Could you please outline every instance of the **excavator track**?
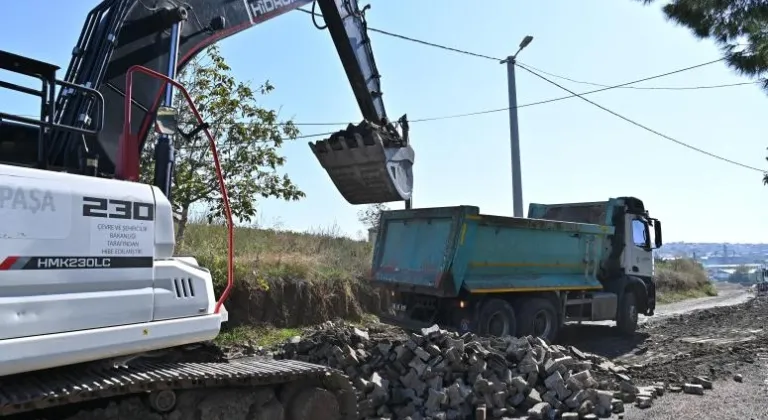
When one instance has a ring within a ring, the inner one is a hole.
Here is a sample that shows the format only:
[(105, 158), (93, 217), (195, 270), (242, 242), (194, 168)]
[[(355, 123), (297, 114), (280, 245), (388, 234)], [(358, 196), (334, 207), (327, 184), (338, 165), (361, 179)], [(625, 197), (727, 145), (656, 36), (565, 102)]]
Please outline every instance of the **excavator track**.
[[(128, 420), (138, 419), (253, 420), (262, 419), (287, 420), (324, 419), (357, 420), (357, 401), (354, 389), (345, 375), (327, 367), (298, 361), (249, 358), (225, 362), (179, 363), (136, 361), (127, 366), (111, 366), (98, 362), (32, 372), (5, 377), (0, 384), (0, 417), (8, 416), (13, 419), (80, 419)], [(121, 409), (121, 405), (130, 406), (130, 414)]]

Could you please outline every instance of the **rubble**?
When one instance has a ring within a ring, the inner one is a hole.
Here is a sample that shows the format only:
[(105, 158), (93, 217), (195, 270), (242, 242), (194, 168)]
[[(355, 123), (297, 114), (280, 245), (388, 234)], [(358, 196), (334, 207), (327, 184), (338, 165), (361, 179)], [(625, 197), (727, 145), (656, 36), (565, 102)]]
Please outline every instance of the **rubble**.
[[(570, 347), (550, 344), (540, 338), (528, 337), (483, 338), (470, 333), (460, 335), (434, 327), (422, 330), (422, 334), (382, 334), (377, 331), (367, 331), (339, 323), (327, 322), (298, 341), (287, 343), (275, 354), (275, 358), (294, 359), (326, 365), (344, 372), (350, 379), (358, 392), (360, 417), (366, 419), (433, 419), (452, 420), (476, 418), (499, 419), (527, 415), (530, 419), (573, 418), (603, 418), (623, 413), (627, 403), (646, 409), (667, 390), (675, 392), (674, 386), (662, 383), (647, 387), (640, 387), (633, 383), (627, 369), (600, 356)], [(700, 392), (712, 384), (705, 378), (696, 378), (679, 388), (687, 393)]]

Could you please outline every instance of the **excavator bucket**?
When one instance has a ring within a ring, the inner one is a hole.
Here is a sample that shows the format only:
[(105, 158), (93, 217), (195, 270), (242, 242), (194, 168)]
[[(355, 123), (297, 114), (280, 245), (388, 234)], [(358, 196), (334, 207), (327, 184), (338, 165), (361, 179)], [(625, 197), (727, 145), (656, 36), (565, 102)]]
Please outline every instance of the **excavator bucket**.
[(368, 204), (410, 200), (413, 186), (413, 176), (414, 150), (390, 127), (382, 127), (365, 121), (358, 125), (349, 125), (347, 129), (336, 133), (327, 139), (308, 143), (311, 149), (343, 197), (351, 204)]

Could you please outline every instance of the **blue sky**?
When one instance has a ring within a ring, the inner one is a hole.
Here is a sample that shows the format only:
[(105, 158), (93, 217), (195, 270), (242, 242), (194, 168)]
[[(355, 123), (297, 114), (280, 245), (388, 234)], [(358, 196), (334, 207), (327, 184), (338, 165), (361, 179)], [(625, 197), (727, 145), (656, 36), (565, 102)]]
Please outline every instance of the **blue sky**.
[[(525, 209), (529, 202), (547, 203), (603, 200), (611, 196), (632, 195), (644, 200), (652, 215), (663, 220), (666, 240), (760, 242), (768, 229), (768, 188), (761, 185), (761, 174), (725, 163), (679, 146), (621, 120), (577, 98), (523, 109), (519, 112)], [(521, 62), (552, 73), (594, 83), (615, 84), (709, 61), (721, 57), (712, 42), (696, 40), (688, 31), (665, 20), (658, 6), (645, 7), (631, 0), (524, 2), (497, 0), (478, 2), (447, 0), (439, 3), (423, 0), (370, 0), (369, 26), (492, 56), (512, 54), (523, 35), (534, 35), (534, 42), (518, 57)], [(316, 29), (305, 13), (293, 12), (221, 42), (222, 50), (239, 78), (257, 83), (269, 78), (277, 90), (263, 101), (265, 106), (281, 109), (281, 115), (299, 122), (359, 121), (361, 116), (328, 33)], [(411, 124), (411, 139), (416, 151), (414, 204), (419, 207), (467, 204), (479, 206), (484, 214), (512, 215), (508, 113), (502, 112), (482, 116)], [(759, 168), (765, 167), (768, 121), (764, 116), (766, 97), (755, 85), (726, 88), (684, 91), (617, 89), (593, 95), (590, 99), (666, 134), (716, 154)], [(396, 117), (406, 112), (411, 119), (507, 107), (506, 71), (503, 65), (371, 33), (389, 115)], [(284, 169), (308, 195), (302, 202), (260, 201), (260, 222), (298, 230), (336, 226), (352, 236), (362, 229), (355, 215), (360, 208), (345, 203), (302, 139), (284, 147), (288, 162)], [(0, 21), (1, 48), (66, 66), (86, 14), (95, 1), (28, 0), (8, 4)], [(637, 86), (690, 86), (734, 83), (746, 80), (719, 63)], [(561, 96), (566, 92), (518, 70), (518, 100), (520, 104)], [(580, 93), (594, 87), (553, 79)], [(328, 131), (328, 127), (303, 127), (303, 134)], [(16, 112), (33, 114), (34, 108), (19, 106)], [(0, 109), (7, 110), (8, 101), (0, 93)]]

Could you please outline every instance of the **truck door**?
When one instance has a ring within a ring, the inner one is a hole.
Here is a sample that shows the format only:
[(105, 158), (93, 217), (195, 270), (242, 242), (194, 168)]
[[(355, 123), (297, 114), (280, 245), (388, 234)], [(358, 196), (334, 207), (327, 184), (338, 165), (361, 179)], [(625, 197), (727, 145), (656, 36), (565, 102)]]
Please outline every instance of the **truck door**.
[(653, 274), (653, 260), (652, 249), (645, 248), (649, 242), (654, 243), (653, 238), (649, 238), (651, 230), (646, 219), (636, 215), (628, 214), (625, 217), (626, 241), (624, 253), (624, 266), (627, 274), (640, 277), (651, 277)]

